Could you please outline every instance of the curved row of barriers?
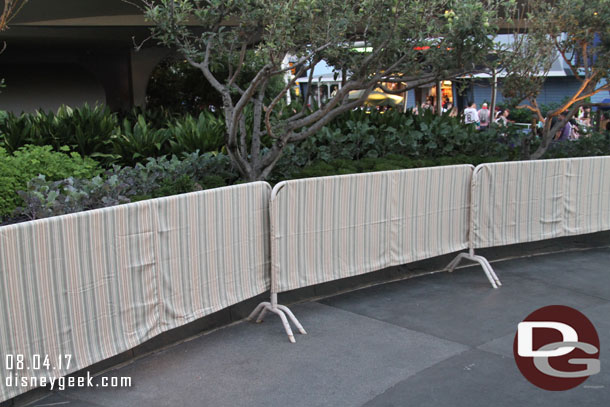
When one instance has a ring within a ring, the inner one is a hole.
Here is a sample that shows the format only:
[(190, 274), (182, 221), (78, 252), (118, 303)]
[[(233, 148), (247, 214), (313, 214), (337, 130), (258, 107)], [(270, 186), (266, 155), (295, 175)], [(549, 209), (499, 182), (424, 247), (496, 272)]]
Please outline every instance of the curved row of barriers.
[(158, 199), (29, 222), (0, 228), (0, 354), (2, 358), (0, 401), (6, 400), (41, 384), (41, 380), (18, 381), (16, 376), (53, 378), (63, 376), (126, 351), (159, 334), (270, 290), (271, 300), (260, 304), (249, 317), (260, 321), (268, 311), (280, 316), (290, 340), (294, 342), (290, 321), (302, 334), (306, 332), (289, 309), (276, 301), (278, 293), (463, 250), (447, 268), (451, 272), (462, 259), (479, 262), (494, 289), (502, 284), (485, 258), (475, 254), (475, 249), (610, 230), (610, 157), (585, 158), (485, 164), (477, 167), (462, 165), (295, 180), (280, 183), (272, 190), (267, 183), (259, 182)]

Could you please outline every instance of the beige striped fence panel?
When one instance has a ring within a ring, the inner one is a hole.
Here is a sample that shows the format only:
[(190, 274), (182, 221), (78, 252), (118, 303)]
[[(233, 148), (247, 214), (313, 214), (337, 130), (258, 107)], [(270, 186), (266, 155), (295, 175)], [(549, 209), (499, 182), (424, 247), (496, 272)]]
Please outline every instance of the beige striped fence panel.
[[(0, 227), (0, 354), (2, 358), (0, 372), (0, 401), (7, 400), (35, 387), (15, 380), (16, 375), (27, 378), (29, 384), (40, 384), (40, 377), (57, 378), (86, 367), (132, 348), (161, 333), (266, 291), (269, 287), (269, 228), (268, 209), (270, 190), (269, 184), (259, 182), (159, 199)], [(49, 365), (43, 365), (47, 356)]]
[(484, 164), (476, 168), (473, 180), (473, 195), (472, 248), (481, 248), (536, 241), (566, 236), (591, 233), (610, 229), (610, 157), (592, 157)]
[(283, 182), (275, 186), (271, 199), (271, 300), (260, 304), (249, 317), (260, 322), (268, 310), (280, 316), (290, 340), (294, 343), (294, 336), (287, 320), (292, 320), (299, 331), (306, 332), (287, 307), (277, 304), (277, 293), (371, 272), (395, 265), (403, 264), (468, 248), (468, 237), (471, 183), (473, 167), (469, 165), (448, 166), (306, 179)]
[(271, 187), (265, 181), (165, 198), (156, 201), (156, 208), (159, 214), (158, 257), (160, 268), (159, 288), (161, 305), (160, 323), (165, 330), (179, 326), (265, 292), (270, 289), (269, 202)]

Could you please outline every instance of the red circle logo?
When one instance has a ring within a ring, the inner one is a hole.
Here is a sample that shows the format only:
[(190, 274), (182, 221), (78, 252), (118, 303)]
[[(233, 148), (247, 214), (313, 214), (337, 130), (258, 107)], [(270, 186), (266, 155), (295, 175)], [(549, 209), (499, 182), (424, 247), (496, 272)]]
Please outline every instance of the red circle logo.
[(523, 322), (519, 323), (517, 332), (514, 339), (513, 350), (516, 363), (519, 369), (528, 381), (544, 390), (557, 391), (567, 390), (582, 384), (589, 376), (599, 373), (600, 369), (599, 352), (600, 347), (599, 338), (594, 326), (584, 314), (570, 307), (558, 305), (554, 305), (541, 308), (528, 315)]

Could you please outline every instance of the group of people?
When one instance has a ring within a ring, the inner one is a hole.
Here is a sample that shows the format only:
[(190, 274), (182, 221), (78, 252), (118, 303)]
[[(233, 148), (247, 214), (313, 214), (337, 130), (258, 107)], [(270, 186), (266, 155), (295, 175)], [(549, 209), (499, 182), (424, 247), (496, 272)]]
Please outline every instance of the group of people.
[[(508, 119), (510, 113), (509, 109), (503, 109), (497, 108), (495, 112), (492, 113), (486, 102), (482, 104), (481, 109), (477, 109), (476, 103), (471, 102), (463, 112), (462, 115), (465, 124), (476, 124), (478, 130), (482, 130), (487, 129), (492, 122), (506, 126), (514, 121)], [(442, 106), (442, 113), (448, 113), (452, 117), (458, 117), (459, 113), (458, 108), (453, 103), (446, 99)], [(417, 106), (413, 108), (413, 113), (418, 114), (420, 110), (429, 109), (436, 113), (436, 109), (433, 97), (428, 97), (424, 103), (418, 108)]]
[[(482, 104), (481, 109), (477, 109), (477, 104), (470, 101), (468, 105), (462, 114), (463, 120), (465, 124), (475, 124), (478, 130), (486, 130), (492, 122), (502, 126), (507, 126), (515, 121), (509, 119), (510, 109), (495, 108), (493, 113), (486, 102)], [(591, 107), (581, 107), (575, 116), (569, 120), (555, 136), (555, 140), (560, 141), (577, 139), (591, 128), (593, 124), (592, 119)], [(442, 113), (448, 113), (452, 117), (458, 117), (459, 113), (457, 107), (446, 98), (442, 106)], [(428, 97), (424, 103), (419, 107), (413, 108), (413, 112), (417, 114), (425, 109), (429, 109), (436, 113), (436, 107), (434, 103), (434, 98)], [(610, 131), (610, 119), (602, 123), (602, 128)], [(563, 112), (558, 119), (561, 120), (567, 117), (567, 112)], [(545, 123), (539, 122), (537, 127), (542, 128)]]
[(477, 110), (477, 105), (472, 101), (464, 111), (463, 115), (465, 124), (476, 124), (477, 129), (483, 130), (488, 128), (492, 121), (497, 124), (505, 126), (514, 122), (508, 118), (510, 113), (510, 109), (496, 109), (496, 111), (492, 113), (487, 103), (483, 103), (481, 109)]
[[(583, 108), (581, 105), (576, 115), (566, 122), (562, 129), (555, 134), (555, 140), (560, 141), (579, 139), (582, 135), (581, 133), (585, 132), (592, 126), (591, 117), (591, 107), (588, 106)], [(565, 111), (560, 114), (560, 120), (565, 120), (568, 114)]]

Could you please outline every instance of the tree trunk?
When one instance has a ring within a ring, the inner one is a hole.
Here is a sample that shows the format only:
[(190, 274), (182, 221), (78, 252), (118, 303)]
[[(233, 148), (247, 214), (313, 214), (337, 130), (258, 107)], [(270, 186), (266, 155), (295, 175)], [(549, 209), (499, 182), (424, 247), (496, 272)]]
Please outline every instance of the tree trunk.
[(546, 152), (549, 147), (554, 136), (551, 132), (552, 128), (552, 117), (549, 116), (545, 121), (544, 128), (543, 126), (541, 137), (541, 143), (537, 150), (530, 157), (535, 160), (541, 158)]
[(442, 114), (442, 88), (441, 83), (440, 81), (436, 83), (437, 101), (437, 110), (436, 112), (438, 116), (441, 116)]
[(490, 123), (493, 123), (495, 119), (496, 97), (497, 97), (497, 72), (495, 66), (492, 71), (492, 92), (491, 96), (490, 117)]
[(523, 160), (530, 160), (531, 156), (530, 150), (532, 137), (531, 135), (522, 138), (521, 143), (522, 147), (522, 151), (521, 155)]

